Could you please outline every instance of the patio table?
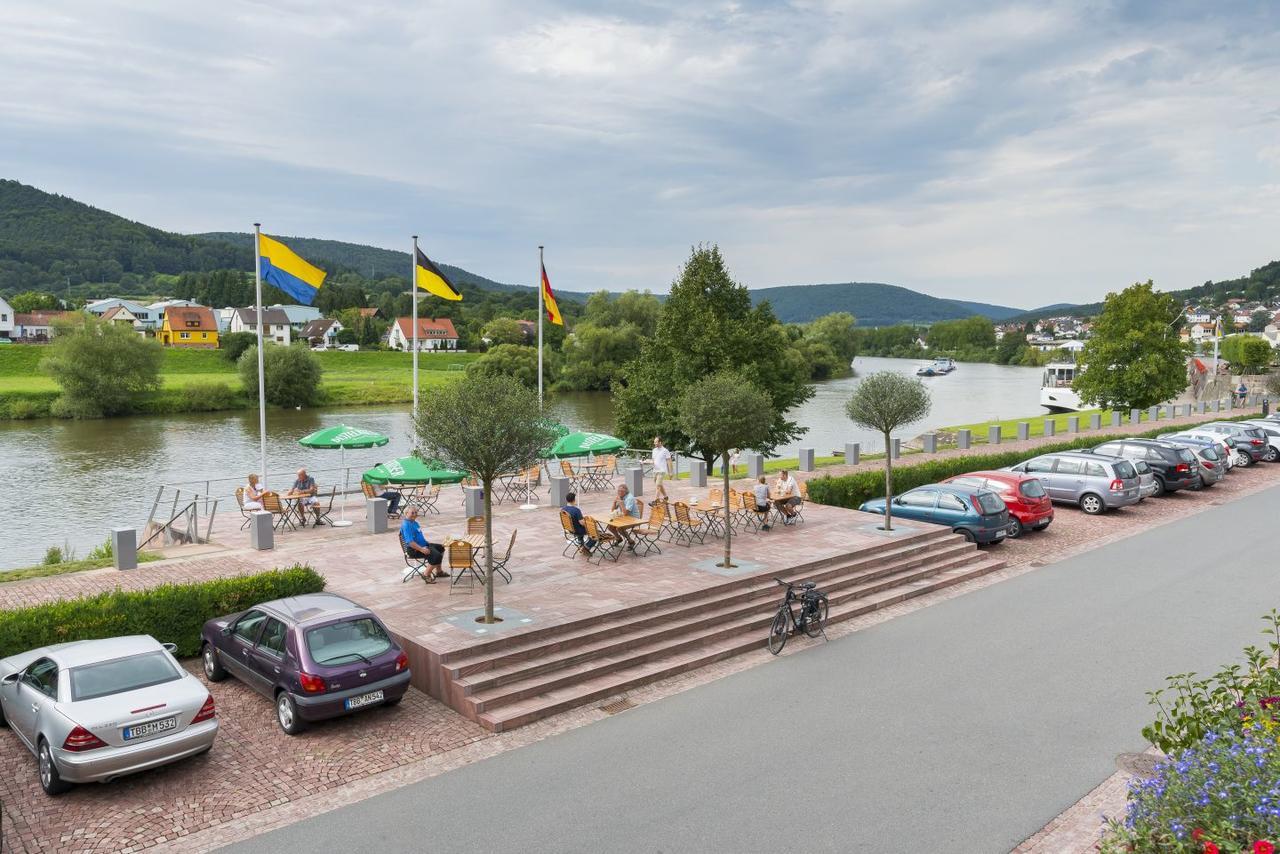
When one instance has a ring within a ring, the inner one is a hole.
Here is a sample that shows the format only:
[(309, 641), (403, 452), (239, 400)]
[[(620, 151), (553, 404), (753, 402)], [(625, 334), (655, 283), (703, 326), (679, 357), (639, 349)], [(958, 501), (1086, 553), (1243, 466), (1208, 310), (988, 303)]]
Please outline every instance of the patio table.
[(292, 529), (295, 528), (291, 519), (296, 519), (298, 525), (305, 528), (306, 526), (304, 501), (315, 496), (308, 493), (299, 493), (292, 490), (280, 495), (283, 508), (282, 521)]
[(690, 510), (698, 513), (707, 524), (710, 532), (717, 537), (724, 537), (724, 525), (723, 504), (701, 501), (688, 505)]
[(593, 517), (597, 524), (607, 528), (626, 539), (629, 545), (634, 545), (636, 541), (630, 535), (630, 530), (647, 524), (644, 520), (627, 515), (610, 518)]
[(612, 487), (611, 476), (606, 472), (607, 464), (603, 462), (580, 463), (576, 470), (584, 491), (606, 491)]

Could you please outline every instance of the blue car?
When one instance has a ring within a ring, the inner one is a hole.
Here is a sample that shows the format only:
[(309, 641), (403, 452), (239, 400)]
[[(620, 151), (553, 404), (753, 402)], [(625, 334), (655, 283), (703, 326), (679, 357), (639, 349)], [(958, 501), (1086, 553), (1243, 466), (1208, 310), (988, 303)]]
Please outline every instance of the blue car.
[[(1002, 499), (993, 491), (941, 484), (931, 484), (914, 489), (895, 497), (892, 503), (892, 515), (899, 518), (948, 526), (971, 542), (986, 544), (1003, 542), (1008, 533), (1010, 522), (1008, 510)], [(861, 511), (884, 515), (885, 498), (868, 500), (859, 507)]]

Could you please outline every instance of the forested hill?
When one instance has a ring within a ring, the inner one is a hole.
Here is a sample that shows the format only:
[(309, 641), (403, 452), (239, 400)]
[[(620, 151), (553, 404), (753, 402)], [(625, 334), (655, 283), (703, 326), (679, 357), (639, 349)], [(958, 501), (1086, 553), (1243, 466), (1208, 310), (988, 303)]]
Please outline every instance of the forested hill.
[(754, 302), (769, 300), (777, 316), (784, 322), (806, 322), (833, 312), (846, 312), (854, 314), (860, 327), (885, 326), (906, 323), (926, 324), (941, 320), (959, 319), (979, 314), (995, 320), (1001, 320), (1023, 313), (1022, 309), (979, 303), (945, 300), (902, 287), (880, 283), (852, 283), (800, 285), (757, 289), (750, 291)]

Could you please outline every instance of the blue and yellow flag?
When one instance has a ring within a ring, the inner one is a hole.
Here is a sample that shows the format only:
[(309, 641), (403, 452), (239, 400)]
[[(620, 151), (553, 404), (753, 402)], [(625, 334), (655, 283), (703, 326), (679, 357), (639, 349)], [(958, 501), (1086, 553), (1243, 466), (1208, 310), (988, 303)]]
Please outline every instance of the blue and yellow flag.
[(326, 276), (325, 272), (311, 265), (282, 243), (263, 234), (259, 234), (259, 251), (262, 280), (275, 286), (303, 304), (311, 305)]

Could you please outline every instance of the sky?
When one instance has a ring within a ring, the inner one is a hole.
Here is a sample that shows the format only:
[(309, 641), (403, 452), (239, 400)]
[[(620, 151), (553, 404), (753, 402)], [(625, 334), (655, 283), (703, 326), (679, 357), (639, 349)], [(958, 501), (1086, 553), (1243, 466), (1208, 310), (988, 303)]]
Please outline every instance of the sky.
[(538, 244), (545, 244), (551, 281), (565, 290), (667, 289), (694, 244), (719, 243), (734, 276), (749, 287), (852, 281), (886, 281), (940, 296), (1022, 306), (1091, 301), (1140, 279), (1171, 290), (1242, 275), (1280, 254), (1280, 3), (960, 2), (926, 0), (725, 2), (549, 0), (220, 2), (117, 0), (5, 0), (0, 13), (0, 174), (174, 231), (263, 230), (401, 248), (415, 232), (432, 257), (500, 281), (535, 284)]

